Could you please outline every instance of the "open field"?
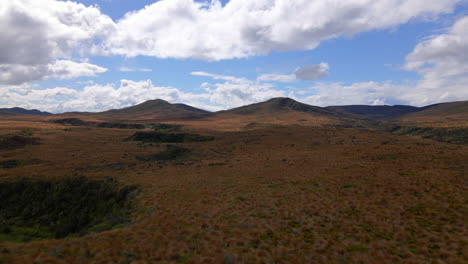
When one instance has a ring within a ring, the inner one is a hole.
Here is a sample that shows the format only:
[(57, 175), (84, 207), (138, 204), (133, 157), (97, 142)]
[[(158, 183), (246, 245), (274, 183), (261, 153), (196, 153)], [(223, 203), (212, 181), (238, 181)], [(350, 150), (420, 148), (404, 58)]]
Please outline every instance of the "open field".
[(429, 139), (351, 128), (288, 125), (245, 128), (243, 124), (234, 129), (206, 125), (190, 126), (196, 121), (187, 121), (182, 131), (215, 137), (214, 141), (181, 143), (174, 144), (190, 151), (190, 155), (176, 160), (145, 161), (136, 157), (166, 150), (166, 143), (142, 143), (124, 140), (140, 130), (71, 126), (32, 121), (14, 122), (3, 121), (0, 125), (0, 134), (23, 133), (39, 138), (40, 144), (0, 152), (0, 161), (17, 160), (21, 166), (0, 170), (0, 181), (9, 181), (21, 178), (45, 179), (84, 176), (91, 179), (113, 178), (124, 185), (138, 185), (141, 191), (135, 200), (131, 223), (116, 229), (82, 236), (17, 243), (7, 241), (0, 243), (0, 263), (433, 263), (465, 263), (468, 259), (467, 229), (466, 222), (468, 155), (468, 146), (437, 142)]

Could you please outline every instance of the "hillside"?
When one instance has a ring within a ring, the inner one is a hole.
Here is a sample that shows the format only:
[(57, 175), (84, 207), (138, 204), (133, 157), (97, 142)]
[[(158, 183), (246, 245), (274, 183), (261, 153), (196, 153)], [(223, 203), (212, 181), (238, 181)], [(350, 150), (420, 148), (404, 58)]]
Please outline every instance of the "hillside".
[(274, 114), (292, 112), (300, 112), (314, 114), (318, 115), (333, 116), (337, 114), (335, 111), (331, 111), (320, 107), (314, 106), (309, 105), (301, 103), (289, 98), (274, 98), (267, 101), (244, 106), (224, 111), (217, 112), (220, 114), (235, 114), (242, 115), (265, 114)]
[(39, 115), (43, 116), (52, 115), (51, 113), (47, 112), (45, 112), (35, 109), (30, 110), (18, 107), (15, 107), (11, 108), (0, 108), (0, 115)]
[(423, 110), (417, 112), (406, 114), (399, 119), (404, 123), (408, 123), (427, 126), (468, 126), (468, 101), (462, 101), (458, 102), (454, 102), (437, 104), (425, 107)]
[(348, 113), (361, 116), (367, 118), (379, 120), (392, 120), (407, 114), (416, 112), (421, 111), (421, 108), (415, 107), (414, 106), (398, 105), (393, 106), (385, 105), (373, 106), (369, 105), (347, 105), (343, 106), (329, 106), (325, 108), (328, 109)]
[(228, 110), (216, 112), (214, 116), (208, 117), (205, 121), (211, 123), (215, 120), (218, 127), (223, 127), (226, 129), (231, 129), (237, 127), (242, 127), (246, 129), (258, 128), (273, 125), (295, 125), (318, 126), (333, 126), (356, 127), (371, 127), (377, 122), (343, 112), (305, 104), (298, 102), (290, 98), (280, 98), (275, 98), (262, 102), (244, 106)]
[[(150, 100), (137, 105), (121, 109), (116, 109), (95, 113), (73, 113), (73, 115), (81, 115), (81, 114), (95, 118), (107, 120), (157, 120), (161, 121), (174, 120), (186, 120), (195, 119), (207, 116), (211, 114), (210, 112), (187, 105), (183, 104), (172, 104), (166, 101), (159, 99), (154, 100)], [(63, 115), (69, 115), (72, 113), (66, 113)]]

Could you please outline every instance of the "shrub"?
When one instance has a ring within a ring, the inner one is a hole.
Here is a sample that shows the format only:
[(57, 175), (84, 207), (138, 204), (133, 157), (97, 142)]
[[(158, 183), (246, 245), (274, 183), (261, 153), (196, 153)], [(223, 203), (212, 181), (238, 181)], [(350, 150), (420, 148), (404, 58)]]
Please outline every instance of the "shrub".
[(137, 160), (138, 159), (142, 161), (161, 161), (174, 160), (178, 160), (187, 158), (190, 154), (191, 152), (189, 149), (173, 145), (167, 145), (165, 150), (154, 154), (137, 156)]
[(103, 180), (90, 180), (83, 177), (54, 180), (42, 180), (22, 179), (17, 181), (5, 182), (0, 182), (0, 236), (7, 234), (6, 240), (19, 240), (24, 241), (51, 237), (62, 238), (72, 234), (83, 235), (92, 231), (101, 231), (130, 222), (131, 199), (138, 190), (136, 186), (126, 186), (120, 189), (115, 181), (111, 179)]
[(171, 133), (149, 132), (137, 132), (125, 140), (132, 141), (140, 141), (146, 143), (152, 142), (161, 143), (173, 143), (194, 142), (204, 142), (214, 140), (214, 138), (210, 136), (204, 136), (196, 134), (180, 133)]

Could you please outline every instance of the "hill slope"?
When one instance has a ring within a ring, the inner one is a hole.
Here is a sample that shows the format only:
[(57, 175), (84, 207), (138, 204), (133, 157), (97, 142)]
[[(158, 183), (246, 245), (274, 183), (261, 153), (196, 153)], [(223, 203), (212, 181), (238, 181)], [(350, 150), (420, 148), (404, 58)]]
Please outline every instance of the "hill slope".
[(413, 123), (426, 125), (445, 126), (468, 126), (468, 101), (462, 101), (458, 102), (443, 103), (432, 105), (425, 107), (420, 111), (411, 113), (405, 115), (400, 118), (403, 123)]
[(34, 109), (30, 110), (18, 107), (14, 107), (12, 108), (0, 108), (0, 114), (5, 115), (42, 115), (40, 116), (52, 115), (51, 113), (40, 111), (36, 109)]
[(232, 109), (218, 112), (217, 114), (235, 114), (239, 115), (268, 114), (274, 114), (292, 112), (300, 112), (314, 114), (318, 115), (333, 116), (337, 115), (336, 111), (326, 109), (301, 103), (289, 98), (274, 98), (267, 101), (253, 104)]
[(115, 109), (92, 114), (86, 113), (82, 114), (91, 115), (96, 118), (122, 120), (175, 120), (194, 119), (204, 117), (210, 115), (210, 112), (187, 105), (183, 104), (172, 104), (166, 101), (160, 99), (150, 100), (137, 105), (121, 109)]
[(395, 119), (402, 116), (407, 114), (416, 112), (422, 109), (414, 106), (398, 105), (393, 106), (385, 105), (374, 106), (368, 105), (346, 105), (344, 106), (329, 106), (325, 108), (328, 109), (358, 115), (363, 117), (368, 118), (379, 120), (388, 120)]
[(223, 124), (227, 126), (231, 126), (243, 124), (245, 129), (258, 127), (262, 127), (266, 124), (272, 125), (289, 125), (326, 126), (331, 125), (335, 126), (358, 127), (367, 127), (374, 126), (373, 121), (340, 111), (305, 104), (296, 101), (290, 98), (282, 98), (274, 98), (267, 101), (218, 112), (211, 119), (216, 119), (218, 123)]

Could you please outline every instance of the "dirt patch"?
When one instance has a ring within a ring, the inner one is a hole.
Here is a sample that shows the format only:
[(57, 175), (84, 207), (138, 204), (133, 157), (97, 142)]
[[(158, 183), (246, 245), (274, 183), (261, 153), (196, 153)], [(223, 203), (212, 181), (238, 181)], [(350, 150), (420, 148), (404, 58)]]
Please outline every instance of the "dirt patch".
[(173, 145), (167, 145), (165, 150), (158, 153), (147, 155), (143, 155), (137, 156), (137, 159), (143, 161), (161, 161), (178, 160), (182, 160), (187, 158), (190, 156), (191, 152), (189, 149)]
[(214, 140), (214, 137), (195, 134), (179, 133), (171, 133), (149, 132), (137, 132), (125, 140), (130, 141), (140, 141), (146, 143), (154, 142), (155, 143), (174, 143), (195, 142), (205, 142)]
[(39, 138), (32, 137), (19, 135), (3, 135), (5, 136), (0, 136), (0, 150), (9, 150), (24, 147), (27, 145), (35, 145), (39, 144)]
[(121, 226), (130, 221), (131, 201), (138, 191), (137, 186), (127, 186), (120, 188), (115, 180), (91, 180), (81, 177), (56, 180), (40, 180), (22, 179), (17, 181), (5, 182), (0, 183), (0, 242), (5, 241), (25, 242), (32, 240), (51, 238), (61, 238), (71, 235), (83, 235), (91, 232), (102, 231)]

